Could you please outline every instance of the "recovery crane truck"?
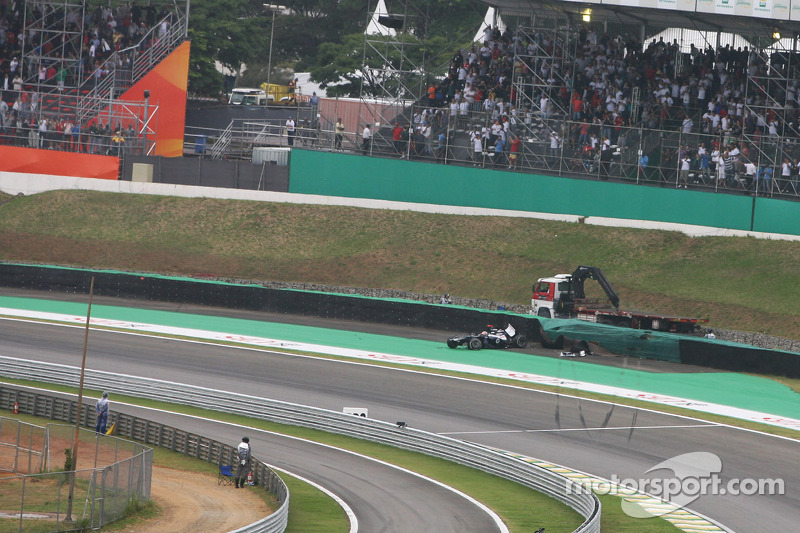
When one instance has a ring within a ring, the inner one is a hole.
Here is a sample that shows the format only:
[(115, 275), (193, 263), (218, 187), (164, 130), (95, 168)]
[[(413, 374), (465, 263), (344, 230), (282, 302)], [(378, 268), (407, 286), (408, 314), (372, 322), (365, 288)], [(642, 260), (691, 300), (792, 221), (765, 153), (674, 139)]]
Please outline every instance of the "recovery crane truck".
[[(597, 323), (637, 329), (644, 329), (682, 333), (691, 333), (708, 320), (655, 315), (644, 313), (619, 310), (619, 297), (599, 267), (578, 266), (572, 274), (561, 274), (548, 278), (541, 278), (534, 284), (531, 305), (532, 314), (546, 318), (574, 318)], [(591, 303), (586, 297), (584, 289), (585, 279), (592, 279), (598, 282), (605, 293), (613, 309), (604, 309), (597, 307), (588, 307)]]

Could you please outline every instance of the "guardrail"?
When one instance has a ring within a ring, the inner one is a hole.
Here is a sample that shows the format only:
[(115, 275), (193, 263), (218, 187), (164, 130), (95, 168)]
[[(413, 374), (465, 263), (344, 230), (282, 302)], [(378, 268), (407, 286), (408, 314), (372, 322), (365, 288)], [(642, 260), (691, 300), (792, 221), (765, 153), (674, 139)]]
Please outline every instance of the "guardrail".
[[(216, 464), (236, 464), (237, 453), (236, 448), (214, 440), (142, 418), (120, 413), (114, 413), (115, 434), (120, 437), (167, 449)], [(0, 406), (11, 408), (16, 404), (20, 413), (28, 414), (59, 421), (74, 422), (78, 410), (77, 401), (63, 398), (45, 393), (3, 385), (0, 389)], [(263, 519), (236, 530), (235, 533), (284, 533), (288, 522), (289, 504), (289, 491), (281, 478), (263, 462), (253, 458), (252, 467), (254, 484), (274, 495), (280, 504), (278, 510)], [(79, 414), (82, 426), (93, 430), (95, 419), (94, 407), (85, 403)], [(32, 379), (36, 377), (27, 369), (22, 371)]]
[[(222, 394), (196, 386), (93, 370), (85, 370), (85, 387), (170, 403), (180, 398), (180, 404), (229, 413), (291, 425), (306, 427), (380, 443), (441, 458), (510, 480), (550, 496), (570, 507), (586, 519), (575, 532), (600, 533), (601, 504), (595, 494), (573, 494), (568, 490), (571, 482), (562, 476), (480, 445), (430, 433), (398, 424), (364, 418), (328, 410), (229, 392)], [(16, 379), (25, 379), (72, 386), (79, 380), (79, 369), (69, 366), (0, 356), (0, 375)], [(9, 402), (0, 396), (0, 408), (10, 407)], [(262, 531), (253, 529), (245, 531), (254, 533)]]

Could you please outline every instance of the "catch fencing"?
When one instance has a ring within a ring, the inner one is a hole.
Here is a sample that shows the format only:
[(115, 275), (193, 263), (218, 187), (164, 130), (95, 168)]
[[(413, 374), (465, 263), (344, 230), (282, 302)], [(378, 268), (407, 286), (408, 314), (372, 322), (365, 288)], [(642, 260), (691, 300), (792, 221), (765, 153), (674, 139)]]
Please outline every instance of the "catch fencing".
[[(181, 398), (181, 404), (330, 432), (372, 441), (440, 458), (477, 469), (517, 483), (545, 494), (567, 505), (584, 517), (584, 521), (576, 532), (600, 532), (601, 505), (595, 494), (571, 494), (567, 478), (503, 453), (475, 444), (411, 428), (404, 424), (396, 424), (300, 405), (230, 392), (223, 394), (205, 388), (113, 373), (87, 370), (85, 378), (86, 387), (159, 401), (174, 402), (175, 398)], [(31, 379), (70, 386), (77, 382), (79, 369), (67, 366), (0, 356), (0, 375), (16, 379)], [(0, 409), (10, 407), (12, 399), (0, 388)], [(260, 530), (247, 530), (253, 533)]]
[[(473, 107), (456, 115), (442, 107), (428, 107), (416, 104), (409, 107), (397, 124), (403, 131), (397, 139), (392, 124), (374, 125), (369, 143), (364, 143), (362, 129), (349, 130), (337, 137), (332, 122), (321, 120), (297, 125), (293, 140), (295, 148), (324, 151), (340, 151), (383, 158), (396, 158), (449, 165), (466, 166), (642, 185), (785, 198), (800, 198), (799, 132), (788, 126), (782, 137), (754, 134), (713, 132), (707, 128), (697, 126), (685, 133), (678, 118), (655, 121), (651, 124), (602, 125), (526, 110), (510, 117), (504, 147), (497, 151), (492, 125), (504, 130), (498, 113)], [(264, 146), (288, 146), (288, 137), (283, 119), (266, 120), (236, 120), (223, 132), (208, 130), (203, 133), (208, 139), (211, 154), (228, 159), (249, 159), (254, 148)], [(726, 172), (723, 161), (724, 151), (733, 144), (743, 147), (741, 156), (736, 156), (731, 169)], [(791, 163), (785, 176), (782, 166), (784, 160)], [(512, 149), (513, 138), (518, 138), (518, 144)]]
[[(92, 492), (94, 499), (75, 496), (73, 501), (94, 504), (87, 509), (82, 508), (81, 519), (70, 525), (60, 518), (54, 531), (75, 531), (81, 528), (97, 529), (110, 522), (122, 518), (128, 502), (133, 499), (149, 500), (152, 465), (152, 449), (139, 443), (166, 448), (179, 453), (221, 465), (235, 465), (237, 455), (237, 448), (198, 435), (145, 419), (116, 412), (113, 417), (115, 433), (134, 442), (81, 429), (78, 466), (86, 466), (86, 470), (80, 470), (76, 487), (86, 485)], [(52, 442), (68, 442), (74, 427), (50, 424), (47, 428), (51, 437), (48, 445), (47, 433), (41, 436), (31, 429), (37, 427), (11, 419), (1, 419), (0, 424), (0, 446), (8, 446), (15, 442), (18, 450), (14, 463), (23, 465), (56, 465), (54, 457), (63, 457), (63, 446), (54, 452)], [(0, 406), (12, 409), (15, 404), (19, 412), (50, 419), (73, 421), (78, 410), (76, 401), (39, 392), (2, 385), (0, 389)], [(289, 500), (288, 488), (276, 473), (261, 461), (252, 460), (253, 483), (274, 496), (279, 505), (278, 510), (263, 519), (236, 530), (236, 533), (283, 533), (288, 522)], [(102, 466), (98, 458), (108, 457), (112, 450), (115, 464), (123, 465), (136, 460), (139, 455), (146, 454), (139, 470), (112, 469)], [(20, 519), (20, 532), (38, 532), (42, 521), (38, 512), (36, 517)], [(94, 408), (85, 404), (80, 412), (82, 425), (91, 427), (94, 422)], [(6, 484), (8, 478), (0, 478), (0, 494), (20, 494), (24, 497), (25, 491)], [(20, 505), (0, 499), (0, 509), (22, 509)], [(54, 474), (38, 474), (43, 479), (60, 479), (66, 472), (59, 472)], [(42, 531), (53, 531), (53, 522), (48, 522)], [(94, 441), (94, 455), (85, 450)], [(40, 480), (36, 477), (20, 476), (23, 480)], [(0, 471), (5, 470), (8, 460), (0, 464)], [(1, 526), (3, 531), (17, 531)], [(64, 501), (60, 497), (55, 499), (56, 503)], [(134, 492), (133, 487), (142, 489)]]
[[(15, 419), (0, 418), (0, 473), (0, 509), (6, 510), (0, 517), (0, 530), (7, 532), (60, 532), (94, 530), (123, 517), (130, 502), (149, 500), (153, 452), (152, 448), (119, 438), (100, 434), (81, 428), (79, 432), (78, 458), (73, 470), (71, 465), (74, 461), (72, 442), (75, 427), (62, 424), (49, 424), (45, 427), (25, 423)], [(47, 397), (39, 400), (47, 402)]]

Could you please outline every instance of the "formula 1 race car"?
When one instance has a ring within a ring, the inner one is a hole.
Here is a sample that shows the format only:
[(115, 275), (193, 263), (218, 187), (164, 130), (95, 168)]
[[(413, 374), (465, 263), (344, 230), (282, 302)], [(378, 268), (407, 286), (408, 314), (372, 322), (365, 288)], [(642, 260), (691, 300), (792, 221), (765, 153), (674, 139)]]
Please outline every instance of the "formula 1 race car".
[(456, 348), (465, 344), (471, 350), (478, 350), (482, 348), (524, 348), (527, 344), (527, 338), (521, 334), (517, 334), (515, 328), (510, 324), (504, 329), (498, 328), (488, 325), (486, 330), (479, 333), (472, 333), (464, 335), (458, 335), (450, 337), (447, 341), (448, 348)]

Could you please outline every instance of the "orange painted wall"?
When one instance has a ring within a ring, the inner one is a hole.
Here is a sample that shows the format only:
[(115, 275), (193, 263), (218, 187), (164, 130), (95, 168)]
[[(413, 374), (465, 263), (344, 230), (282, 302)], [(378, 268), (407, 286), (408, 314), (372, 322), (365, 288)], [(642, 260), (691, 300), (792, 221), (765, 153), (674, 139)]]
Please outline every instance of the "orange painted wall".
[(144, 90), (150, 90), (150, 105), (158, 105), (157, 123), (152, 126), (156, 129), (155, 155), (170, 157), (182, 156), (184, 135), (190, 47), (190, 41), (185, 41), (180, 45), (166, 58), (121, 96), (120, 100), (144, 101)]
[(1, 146), (0, 151), (0, 171), (9, 172), (106, 179), (117, 180), (119, 171), (119, 161), (117, 157), (61, 151), (7, 146)]
[[(150, 90), (150, 106), (158, 105), (158, 112), (156, 122), (152, 128), (156, 130), (155, 155), (174, 157), (182, 156), (185, 120), (190, 46), (190, 42), (186, 41), (180, 45), (174, 51), (143, 78), (121, 96), (120, 100), (144, 101), (144, 90)], [(107, 179), (118, 179), (119, 161), (118, 157), (7, 146), (0, 146), (0, 171), (10, 172)]]

